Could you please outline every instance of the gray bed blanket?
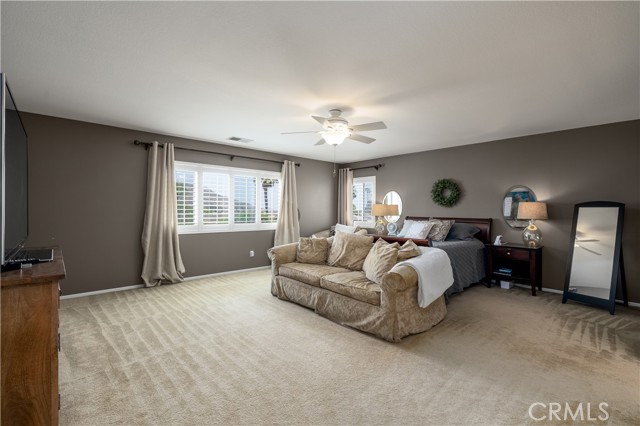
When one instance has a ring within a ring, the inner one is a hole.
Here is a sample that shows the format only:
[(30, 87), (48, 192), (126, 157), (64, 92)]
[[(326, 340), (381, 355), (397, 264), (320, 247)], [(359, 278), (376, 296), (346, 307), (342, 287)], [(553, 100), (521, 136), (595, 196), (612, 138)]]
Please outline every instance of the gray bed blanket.
[(484, 278), (486, 273), (485, 260), (485, 245), (479, 239), (472, 239), (474, 240), (433, 242), (431, 246), (444, 250), (450, 258), (453, 271), (454, 283), (446, 292), (447, 296), (462, 291), (472, 284), (480, 282)]

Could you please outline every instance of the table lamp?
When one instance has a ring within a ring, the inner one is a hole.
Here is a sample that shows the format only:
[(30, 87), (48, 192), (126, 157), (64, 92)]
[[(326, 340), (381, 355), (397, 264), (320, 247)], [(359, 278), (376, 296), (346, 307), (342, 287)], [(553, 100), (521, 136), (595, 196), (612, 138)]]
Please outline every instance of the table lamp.
[(385, 230), (385, 225), (384, 216), (398, 216), (399, 212), (398, 205), (392, 204), (374, 204), (372, 210), (372, 215), (377, 217), (375, 228), (378, 235), (382, 235)]
[(525, 246), (536, 248), (541, 247), (543, 238), (541, 231), (535, 224), (535, 219), (548, 219), (547, 206), (545, 202), (520, 202), (518, 208), (517, 219), (529, 220), (529, 224), (525, 229), (523, 233), (523, 239)]

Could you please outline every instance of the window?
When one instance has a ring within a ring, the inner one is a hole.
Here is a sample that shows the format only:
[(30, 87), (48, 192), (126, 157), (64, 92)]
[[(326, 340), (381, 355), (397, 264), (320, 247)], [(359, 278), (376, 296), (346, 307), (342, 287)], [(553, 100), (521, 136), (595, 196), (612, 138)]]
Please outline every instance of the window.
[(180, 233), (224, 232), (275, 229), (277, 221), (280, 201), (280, 187), (281, 177), (279, 172), (269, 172), (183, 162), (175, 162), (178, 227)]
[(372, 208), (375, 201), (375, 176), (370, 176), (366, 177), (353, 178), (352, 195), (353, 193), (353, 224), (363, 227), (375, 227), (375, 217), (372, 216)]

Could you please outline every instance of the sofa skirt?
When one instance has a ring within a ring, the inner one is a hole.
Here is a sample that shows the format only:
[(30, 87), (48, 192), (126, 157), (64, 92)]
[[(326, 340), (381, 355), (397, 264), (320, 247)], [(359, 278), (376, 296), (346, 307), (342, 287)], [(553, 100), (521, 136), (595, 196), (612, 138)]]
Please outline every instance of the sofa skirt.
[(350, 298), (328, 290), (310, 285), (282, 276), (274, 276), (272, 283), (272, 293), (278, 298), (296, 303), (314, 310), (318, 314), (340, 324), (374, 335), (391, 342), (398, 342), (407, 335), (420, 333), (430, 329), (444, 319), (447, 314), (444, 295), (437, 299), (425, 308), (419, 308), (416, 298), (413, 303), (398, 303), (398, 306), (378, 306)]

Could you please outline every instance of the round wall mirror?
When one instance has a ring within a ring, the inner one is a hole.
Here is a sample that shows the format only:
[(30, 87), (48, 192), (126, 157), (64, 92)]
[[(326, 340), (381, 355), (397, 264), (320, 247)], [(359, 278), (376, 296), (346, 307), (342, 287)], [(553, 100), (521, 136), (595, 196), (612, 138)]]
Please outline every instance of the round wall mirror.
[(529, 222), (526, 220), (517, 220), (518, 205), (523, 202), (533, 202), (537, 201), (535, 194), (530, 188), (521, 185), (517, 185), (508, 189), (502, 201), (501, 210), (505, 221), (511, 228), (518, 229), (522, 229), (526, 228)]
[(382, 204), (393, 205), (398, 205), (398, 215), (390, 216), (384, 216), (385, 220), (390, 223), (394, 223), (398, 221), (402, 212), (402, 201), (400, 195), (395, 191), (389, 191), (383, 198)]

